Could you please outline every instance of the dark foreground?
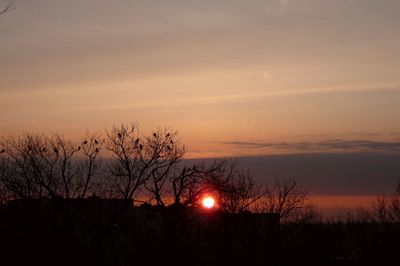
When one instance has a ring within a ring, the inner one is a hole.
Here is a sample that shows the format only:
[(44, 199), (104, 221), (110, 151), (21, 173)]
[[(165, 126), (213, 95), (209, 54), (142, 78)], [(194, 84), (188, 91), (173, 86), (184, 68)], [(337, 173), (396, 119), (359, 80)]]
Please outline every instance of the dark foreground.
[(97, 200), (49, 201), (40, 200), (27, 202), (14, 202), (6, 206), (0, 206), (0, 251), (1, 265), (161, 265), (317, 265), (382, 265), (391, 261), (399, 261), (399, 253), (400, 225), (396, 223), (346, 222), (327, 223), (315, 222), (301, 222), (286, 224), (279, 224), (279, 218), (273, 214), (253, 214), (249, 213), (231, 214), (178, 207), (168, 208), (158, 208), (150, 206), (130, 207), (117, 200), (101, 201)]

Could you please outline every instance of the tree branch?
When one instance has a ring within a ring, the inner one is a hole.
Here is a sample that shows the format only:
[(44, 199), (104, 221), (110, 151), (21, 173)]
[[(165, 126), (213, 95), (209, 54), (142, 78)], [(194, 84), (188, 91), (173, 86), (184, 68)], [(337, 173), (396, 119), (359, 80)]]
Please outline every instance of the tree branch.
[(15, 9), (14, 4), (15, 4), (15, 0), (10, 0), (6, 5), (0, 12), (0, 16), (1, 15), (13, 9)]

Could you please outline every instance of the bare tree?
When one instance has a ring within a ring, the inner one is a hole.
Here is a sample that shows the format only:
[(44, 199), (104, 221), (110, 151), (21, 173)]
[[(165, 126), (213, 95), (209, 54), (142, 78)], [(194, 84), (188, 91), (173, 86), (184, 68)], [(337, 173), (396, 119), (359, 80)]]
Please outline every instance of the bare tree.
[(159, 129), (148, 135), (141, 135), (136, 124), (115, 126), (106, 134), (105, 149), (111, 152), (114, 160), (110, 164), (109, 169), (109, 173), (112, 179), (112, 185), (114, 189), (114, 195), (130, 201), (134, 199), (134, 194), (144, 187), (145, 194), (141, 193), (142, 200), (146, 197), (150, 198), (146, 202), (154, 203), (159, 206), (180, 205), (193, 205), (197, 203), (201, 195), (208, 191), (210, 186), (206, 184), (218, 167), (215, 164), (208, 167), (203, 164), (198, 164), (191, 167), (183, 166), (182, 160), (186, 152), (185, 146), (181, 145), (176, 132), (167, 128)]
[(399, 182), (396, 189), (396, 193), (397, 193), (392, 199), (391, 206), (393, 214), (395, 221), (400, 222), (400, 182)]
[(13, 198), (12, 193), (8, 188), (7, 184), (7, 180), (9, 175), (9, 173), (8, 173), (10, 169), (8, 160), (5, 157), (5, 151), (6, 150), (2, 149), (0, 155), (0, 204), (4, 204), (5, 203), (9, 200)]
[(99, 191), (100, 187), (98, 185), (95, 190), (92, 190), (95, 180), (94, 180), (97, 175), (101, 166), (101, 162), (99, 159), (99, 154), (102, 148), (102, 145), (99, 134), (91, 134), (87, 133), (81, 140), (81, 145), (77, 147), (77, 150), (82, 152), (83, 158), (79, 159), (78, 170), (79, 168), (76, 186), (76, 194), (78, 198), (85, 198), (90, 190), (94, 194), (102, 194), (102, 191)]
[(378, 197), (375, 202), (372, 203), (372, 213), (370, 216), (370, 221), (375, 222), (387, 223), (400, 222), (400, 185), (398, 185), (396, 189), (396, 193), (394, 195), (388, 196), (383, 195)]
[(172, 186), (172, 196), (174, 205), (193, 206), (198, 205), (201, 197), (207, 194), (217, 194), (220, 182), (218, 181), (223, 172), (224, 161), (215, 161), (208, 165), (202, 163), (194, 164), (190, 166), (186, 166), (175, 172), (170, 181), (170, 185)]
[(2, 181), (5, 187), (12, 193), (14, 198), (31, 198), (44, 196), (47, 193), (55, 196), (55, 192), (49, 184), (52, 178), (51, 173), (55, 165), (57, 155), (47, 147), (45, 136), (41, 135), (26, 134), (22, 136), (3, 138), (0, 141), (0, 145), (2, 148), (2, 168), (1, 172), (2, 176)]
[(265, 194), (258, 203), (258, 210), (264, 212), (279, 213), (281, 219), (288, 219), (293, 214), (297, 211), (303, 209), (308, 195), (308, 189), (302, 187), (298, 185), (296, 181), (292, 179), (280, 179), (276, 177), (273, 184), (265, 186)]
[[(48, 168), (47, 176), (47, 183), (46, 185), (52, 189), (48, 191), (52, 197), (57, 196), (69, 199), (75, 195), (77, 187), (74, 186), (74, 182), (78, 173), (75, 165), (72, 159), (74, 155), (78, 152), (78, 148), (71, 141), (65, 140), (63, 136), (57, 134), (52, 136), (51, 136), (43, 146), (42, 150), (47, 153), (39, 153), (40, 158), (46, 161), (49, 157), (48, 163), (44, 163), (44, 169)], [(41, 169), (37, 169), (38, 174)], [(41, 180), (39, 182), (46, 182)]]
[[(60, 135), (55, 134), (50, 136), (39, 134), (26, 133), (17, 137), (12, 136), (2, 138), (0, 141), (1, 152), (0, 165), (0, 180), (3, 186), (8, 192), (9, 198), (38, 198), (42, 197), (57, 198), (66, 198), (85, 197), (87, 191), (91, 183), (97, 163), (96, 159), (98, 155), (99, 149), (94, 143), (98, 141), (92, 139), (90, 143), (82, 147), (74, 144)], [(78, 159), (78, 155), (82, 153), (83, 158)]]
[(392, 220), (392, 215), (390, 205), (391, 201), (388, 197), (383, 195), (384, 196), (379, 196), (373, 204), (373, 208), (374, 215), (372, 216), (374, 220), (381, 222), (388, 222)]
[(172, 175), (178, 170), (178, 166), (186, 151), (185, 147), (180, 145), (177, 136), (177, 132), (172, 132), (167, 129), (162, 130), (160, 129), (149, 136), (143, 136), (145, 150), (149, 159), (153, 158), (153, 163), (151, 164), (146, 172), (146, 179), (144, 183), (144, 187), (151, 194), (151, 200), (155, 200), (156, 204), (160, 206), (165, 206), (165, 200), (171, 199), (169, 194), (170, 190), (169, 182)]
[(252, 205), (263, 197), (264, 192), (261, 185), (256, 183), (251, 175), (249, 170), (244, 171), (239, 168), (239, 162), (236, 160), (231, 160), (229, 161), (225, 161), (222, 176), (217, 181), (217, 185), (219, 205), (222, 210), (233, 213), (251, 210), (250, 209)]
[(15, 0), (11, 0), (1, 9), (0, 10), (0, 15), (1, 15), (13, 9), (13, 8), (15, 4)]
[(152, 188), (155, 190), (159, 189), (162, 184), (161, 180), (157, 176), (168, 169), (168, 159), (163, 163), (166, 158), (175, 154), (180, 157), (180, 151), (167, 144), (169, 137), (160, 136), (156, 131), (151, 137), (141, 136), (137, 124), (133, 124), (127, 125), (123, 124), (119, 126), (113, 126), (111, 130), (106, 133), (106, 137), (104, 145), (105, 149), (109, 151), (114, 159), (109, 166), (108, 171), (112, 180), (113, 189), (115, 197), (120, 197), (128, 201), (133, 200), (134, 194), (151, 176), (156, 185)]

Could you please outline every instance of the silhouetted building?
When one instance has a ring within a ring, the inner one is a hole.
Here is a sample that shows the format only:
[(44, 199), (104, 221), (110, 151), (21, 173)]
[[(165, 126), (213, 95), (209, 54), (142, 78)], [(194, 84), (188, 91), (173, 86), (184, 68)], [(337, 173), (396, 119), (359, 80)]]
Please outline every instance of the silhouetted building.
[[(58, 265), (73, 265), (75, 257), (79, 258), (81, 264), (94, 265), (121, 265), (122, 260), (127, 261), (146, 262), (153, 259), (153, 250), (159, 251), (161, 256), (185, 256), (212, 257), (227, 250), (238, 254), (254, 245), (269, 243), (275, 243), (279, 232), (279, 215), (275, 214), (241, 213), (233, 214), (196, 207), (173, 206), (169, 207), (163, 207), (147, 205), (134, 206), (121, 199), (102, 199), (93, 197), (86, 199), (34, 199), (9, 201), (7, 205), (0, 207), (0, 229), (2, 236), (0, 243), (0, 249), (7, 260), (17, 260), (16, 266), (25, 264), (31, 260), (36, 261), (44, 261), (42, 265), (50, 265), (59, 258)], [(27, 254), (27, 257), (18, 257), (19, 253)]]

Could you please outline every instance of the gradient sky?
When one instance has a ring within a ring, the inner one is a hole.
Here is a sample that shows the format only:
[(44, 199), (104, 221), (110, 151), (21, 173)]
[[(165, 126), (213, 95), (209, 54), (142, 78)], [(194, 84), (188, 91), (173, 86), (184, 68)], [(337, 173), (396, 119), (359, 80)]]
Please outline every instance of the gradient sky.
[[(168, 126), (178, 130), (182, 140), (189, 148), (189, 157), (265, 155), (280, 153), (347, 151), (372, 151), (387, 152), (400, 151), (400, 0), (233, 0), (117, 0), (113, 1), (99, 0), (17, 0), (16, 9), (0, 16), (0, 135), (29, 130), (61, 133), (76, 139), (87, 130), (96, 131), (109, 127), (114, 123), (139, 121), (143, 132), (159, 126)], [(8, 1), (0, 0), (0, 6)]]

